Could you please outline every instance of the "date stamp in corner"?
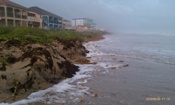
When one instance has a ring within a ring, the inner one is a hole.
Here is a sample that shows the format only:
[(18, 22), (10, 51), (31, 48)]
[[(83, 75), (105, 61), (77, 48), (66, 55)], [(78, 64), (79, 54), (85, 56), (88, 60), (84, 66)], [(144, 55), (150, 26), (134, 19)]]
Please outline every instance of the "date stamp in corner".
[(170, 101), (172, 99), (169, 97), (148, 97), (144, 99), (147, 101)]

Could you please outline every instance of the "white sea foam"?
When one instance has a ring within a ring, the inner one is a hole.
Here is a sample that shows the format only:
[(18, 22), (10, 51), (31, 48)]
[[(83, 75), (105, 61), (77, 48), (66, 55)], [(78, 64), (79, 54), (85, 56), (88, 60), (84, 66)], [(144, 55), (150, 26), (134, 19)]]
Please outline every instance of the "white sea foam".
[(98, 46), (99, 47), (101, 46), (96, 43), (100, 43), (98, 42), (90, 42), (83, 45), (91, 52), (87, 54), (87, 57), (91, 57), (104, 55), (107, 53), (104, 53), (98, 50)]
[[(88, 78), (90, 77), (89, 72), (93, 70), (90, 69), (90, 65), (82, 66), (79, 65), (81, 70), (82, 71), (77, 72), (76, 75), (72, 78), (67, 79), (52, 87), (45, 90), (41, 90), (37, 92), (35, 92), (28, 96), (28, 98), (26, 99), (21, 100), (10, 104), (11, 103), (0, 103), (0, 105), (22, 105), (35, 102), (42, 102), (40, 101), (47, 103), (47, 104), (52, 103), (57, 103), (64, 102), (64, 96), (70, 96), (68, 97), (74, 99), (78, 96), (84, 95), (84, 93), (88, 94), (87, 90), (89, 89), (88, 87), (84, 86), (82, 86), (74, 84), (72, 83), (74, 82), (81, 79), (85, 79), (84, 82), (77, 82), (77, 84), (84, 83), (85, 83), (88, 81), (84, 78)], [(47, 101), (47, 102), (45, 101), (46, 99)]]

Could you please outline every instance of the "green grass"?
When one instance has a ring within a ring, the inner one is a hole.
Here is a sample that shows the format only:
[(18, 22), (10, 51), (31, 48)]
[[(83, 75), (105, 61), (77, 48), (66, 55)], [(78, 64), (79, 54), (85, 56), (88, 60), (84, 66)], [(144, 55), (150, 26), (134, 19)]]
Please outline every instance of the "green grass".
[(17, 40), (25, 42), (34, 43), (49, 43), (53, 41), (54, 39), (71, 40), (83, 40), (83, 37), (78, 32), (70, 30), (59, 30), (61, 31), (55, 30), (48, 30), (38, 29), (26, 27), (0, 27), (0, 40)]
[(11, 30), (12, 32), (14, 28), (12, 27), (7, 27), (9, 28), (0, 26), (0, 35), (5, 34), (7, 34), (11, 32)]
[(59, 30), (61, 31), (51, 30), (53, 31), (48, 31), (48, 33), (49, 37), (54, 38), (56, 38), (66, 40), (83, 40), (83, 39), (82, 35), (78, 32), (70, 30)]
[(0, 26), (0, 41), (3, 40), (18, 40), (27, 43), (43, 43), (41, 44), (47, 43), (51, 43), (52, 41), (56, 39), (67, 40), (76, 40), (83, 41), (84, 36), (101, 35), (102, 35), (107, 33), (103, 31), (99, 31), (83, 32), (77, 32), (73, 30), (46, 30), (33, 28), (25, 27), (4, 27)]

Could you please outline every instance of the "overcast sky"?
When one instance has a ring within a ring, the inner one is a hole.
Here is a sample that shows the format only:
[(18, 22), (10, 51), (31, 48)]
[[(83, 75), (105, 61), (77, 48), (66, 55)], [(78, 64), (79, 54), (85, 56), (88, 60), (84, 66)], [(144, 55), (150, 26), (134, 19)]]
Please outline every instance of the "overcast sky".
[(73, 18), (84, 17), (93, 19), (97, 24), (97, 25), (116, 32), (153, 32), (157, 33), (161, 32), (166, 33), (174, 33), (175, 31), (175, 0), (11, 0), (27, 7), (33, 6), (37, 6), (54, 13), (66, 19), (70, 20)]

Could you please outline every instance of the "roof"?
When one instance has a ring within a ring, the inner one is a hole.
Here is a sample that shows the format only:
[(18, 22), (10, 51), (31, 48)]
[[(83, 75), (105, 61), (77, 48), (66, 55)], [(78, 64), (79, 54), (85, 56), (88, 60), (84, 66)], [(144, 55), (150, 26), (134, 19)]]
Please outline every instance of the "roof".
[(27, 9), (27, 8), (23, 6), (13, 2), (9, 0), (0, 0), (0, 5), (7, 5), (8, 6), (15, 7), (23, 9)]
[(52, 13), (48, 11), (43, 9), (36, 6), (28, 8), (29, 11), (35, 12), (41, 15), (47, 15), (59, 18), (60, 19), (61, 19), (63, 18), (59, 16)]

